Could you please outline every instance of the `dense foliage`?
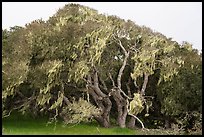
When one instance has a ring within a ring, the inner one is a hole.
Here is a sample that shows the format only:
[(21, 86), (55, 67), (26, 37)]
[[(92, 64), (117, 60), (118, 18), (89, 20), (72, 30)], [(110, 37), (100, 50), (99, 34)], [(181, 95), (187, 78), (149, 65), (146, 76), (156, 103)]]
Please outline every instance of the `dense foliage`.
[[(87, 7), (74, 4), (69, 4), (64, 7), (46, 21), (40, 20), (36, 20), (28, 24), (24, 27), (14, 27), (9, 30), (2, 30), (2, 74), (3, 78), (2, 85), (2, 107), (3, 117), (9, 116), (12, 110), (17, 110), (23, 113), (31, 113), (37, 116), (48, 114), (54, 118), (62, 117), (66, 123), (76, 123), (94, 119), (100, 124), (105, 127), (110, 127), (112, 118), (116, 119), (116, 124), (123, 128), (127, 126), (131, 128), (135, 128), (135, 120), (138, 120), (144, 129), (144, 124), (138, 117), (142, 118), (144, 122), (155, 121), (152, 116), (160, 117), (162, 114), (162, 120), (166, 120), (170, 123), (179, 124), (187, 128), (196, 128), (201, 129), (200, 120), (200, 114), (202, 114), (202, 97), (201, 99), (202, 87), (201, 81), (202, 75), (202, 57), (187, 42), (181, 45), (174, 41), (157, 32), (153, 32), (151, 29), (144, 26), (139, 26), (130, 20), (126, 21), (114, 16), (108, 16), (100, 14), (95, 10)], [(190, 127), (186, 124), (192, 124), (192, 121), (194, 126)], [(192, 118), (187, 118), (190, 114)]]

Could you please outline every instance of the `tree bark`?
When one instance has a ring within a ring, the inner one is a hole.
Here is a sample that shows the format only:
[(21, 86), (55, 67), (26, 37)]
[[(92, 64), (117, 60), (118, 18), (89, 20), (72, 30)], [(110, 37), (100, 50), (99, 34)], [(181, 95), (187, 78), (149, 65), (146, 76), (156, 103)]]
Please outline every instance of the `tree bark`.
[(114, 94), (112, 94), (117, 106), (118, 115), (117, 118), (117, 123), (121, 128), (125, 128), (126, 126), (127, 109), (127, 105), (126, 101), (121, 95), (119, 90), (117, 90), (112, 93)]
[(109, 128), (110, 127), (110, 123), (107, 119), (107, 117), (99, 116), (95, 116), (94, 118), (102, 127)]
[(127, 114), (124, 109), (124, 106), (118, 106), (118, 116), (117, 120), (119, 127), (124, 128), (126, 127), (126, 120)]
[(98, 107), (102, 110), (102, 114), (99, 116), (94, 116), (95, 120), (98, 122), (99, 122), (100, 125), (104, 127), (110, 127), (110, 119), (109, 121), (110, 112), (112, 105), (112, 104), (111, 100), (110, 100), (108, 95), (104, 94), (99, 87), (98, 76), (97, 72), (96, 71), (94, 72), (93, 81), (89, 75), (88, 82), (89, 83), (88, 86), (89, 87), (88, 90), (89, 93), (93, 98)]
[(142, 86), (141, 93), (143, 95), (145, 95), (146, 85), (147, 87), (148, 79), (149, 75), (145, 73), (144, 76), (144, 81)]
[(100, 125), (107, 128), (110, 127), (110, 122), (109, 117), (112, 104), (110, 100), (111, 99), (105, 99), (104, 101), (106, 105), (106, 107), (104, 107), (102, 114), (103, 115), (97, 116), (94, 117), (96, 121), (98, 121)]
[(132, 128), (132, 129), (135, 128), (135, 123), (136, 119), (134, 117), (130, 116), (130, 119), (127, 125), (127, 127)]
[(94, 116), (94, 119), (98, 122), (99, 122), (100, 125), (104, 127), (110, 127), (110, 122), (109, 118), (110, 112), (112, 105), (112, 104), (109, 98), (106, 98), (104, 99), (96, 94), (93, 90), (91, 93), (90, 91), (90, 94), (93, 98), (98, 107), (100, 108), (102, 112), (100, 113), (103, 113), (99, 116)]

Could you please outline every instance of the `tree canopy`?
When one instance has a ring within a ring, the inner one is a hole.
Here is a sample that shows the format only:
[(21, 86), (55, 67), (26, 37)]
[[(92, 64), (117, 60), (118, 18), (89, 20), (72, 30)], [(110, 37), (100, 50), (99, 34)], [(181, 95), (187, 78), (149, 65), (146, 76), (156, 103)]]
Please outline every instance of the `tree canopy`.
[[(134, 127), (136, 119), (144, 126), (143, 122), (138, 117), (142, 117), (144, 121), (149, 118), (149, 108), (154, 107), (154, 101), (160, 103), (160, 108), (150, 112), (154, 115), (156, 110), (159, 114), (179, 119), (183, 117), (178, 114), (190, 113), (194, 111), (201, 113), (201, 97), (202, 87), (201, 83), (202, 73), (202, 60), (200, 55), (187, 42), (181, 45), (158, 32), (154, 32), (149, 28), (144, 26), (140, 26), (129, 20), (126, 21), (116, 16), (109, 16), (100, 14), (94, 9), (76, 4), (66, 5), (46, 21), (40, 20), (36, 20), (22, 27), (15, 26), (8, 30), (2, 30), (2, 75), (3, 79), (2, 84), (2, 104), (3, 117), (7, 116), (13, 110), (17, 110), (23, 113), (46, 114), (51, 114), (54, 118), (58, 117), (62, 117), (66, 123), (75, 123), (95, 119), (100, 124), (105, 127), (111, 127), (111, 117), (116, 118), (116, 123), (121, 127)], [(146, 115), (141, 115), (146, 109)], [(191, 101), (197, 101), (192, 104)]]

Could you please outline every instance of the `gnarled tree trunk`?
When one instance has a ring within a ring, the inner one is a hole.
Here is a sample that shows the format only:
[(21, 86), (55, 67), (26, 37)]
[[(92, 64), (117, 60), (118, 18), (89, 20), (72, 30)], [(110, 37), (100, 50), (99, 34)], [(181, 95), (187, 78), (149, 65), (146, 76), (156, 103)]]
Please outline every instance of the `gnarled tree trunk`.
[(92, 76), (88, 76), (88, 89), (89, 87), (88, 91), (89, 93), (93, 98), (97, 106), (101, 109), (102, 113), (100, 116), (95, 116), (94, 119), (99, 122), (100, 125), (104, 127), (110, 127), (110, 119), (109, 121), (111, 106), (112, 108), (112, 103), (110, 99), (109, 100), (109, 96), (103, 93), (99, 87), (98, 79), (98, 75), (96, 71), (94, 72), (93, 81), (91, 77)]
[(127, 109), (127, 108), (126, 104), (127, 105), (126, 101), (121, 95), (119, 90), (117, 90), (112, 92), (114, 93), (112, 94), (114, 99), (116, 102), (118, 114), (117, 119), (117, 123), (121, 128), (125, 128), (126, 126)]
[(94, 117), (96, 121), (98, 121), (101, 126), (106, 127), (110, 127), (110, 122), (109, 117), (112, 104), (110, 100), (109, 99), (105, 99), (104, 102), (106, 105), (103, 109), (102, 111), (102, 115), (98, 116), (96, 116)]

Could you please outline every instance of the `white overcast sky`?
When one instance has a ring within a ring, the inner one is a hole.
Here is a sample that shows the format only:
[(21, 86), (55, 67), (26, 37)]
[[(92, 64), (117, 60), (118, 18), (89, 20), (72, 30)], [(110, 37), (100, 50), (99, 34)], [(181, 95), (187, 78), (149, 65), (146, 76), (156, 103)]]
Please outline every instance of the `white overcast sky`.
[[(126, 20), (129, 19), (133, 21), (139, 25), (144, 25), (167, 36), (172, 38), (178, 42), (187, 41), (194, 45), (192, 47), (202, 51), (202, 2), (72, 2), (87, 6), (95, 9), (102, 13), (110, 15), (115, 15)], [(47, 20), (51, 16), (56, 13), (58, 9), (63, 7), (66, 4), (70, 2), (2, 2), (2, 28), (7, 29), (15, 25), (22, 26), (36, 19), (40, 19)]]

